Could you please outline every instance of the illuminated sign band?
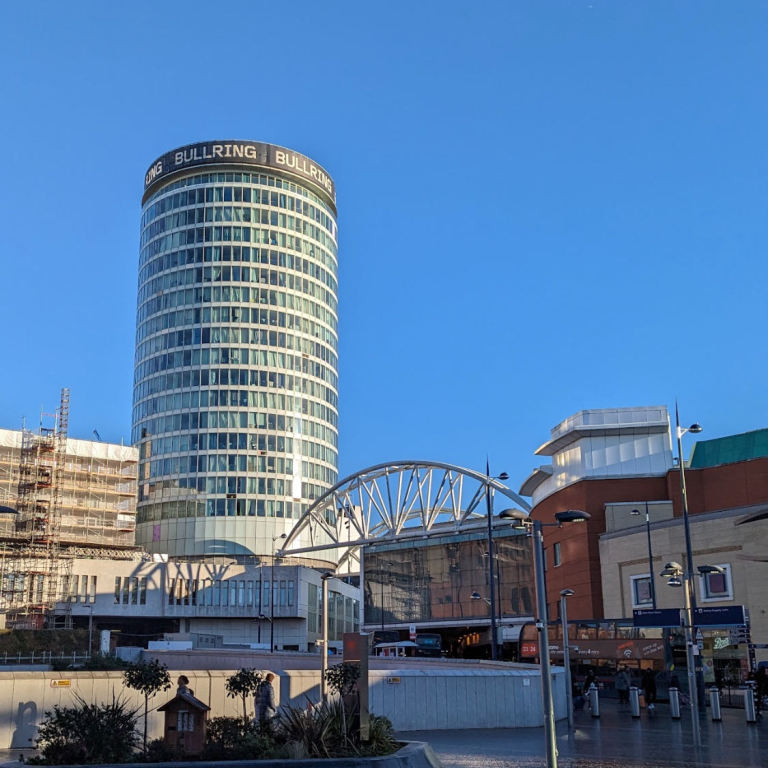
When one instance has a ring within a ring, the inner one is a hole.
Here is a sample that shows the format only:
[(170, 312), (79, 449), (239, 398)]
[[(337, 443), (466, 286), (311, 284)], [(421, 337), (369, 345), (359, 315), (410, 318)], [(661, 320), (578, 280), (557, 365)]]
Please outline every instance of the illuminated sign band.
[(291, 150), (273, 145), (259, 142), (225, 141), (214, 141), (189, 145), (170, 151), (159, 158), (150, 166), (145, 175), (144, 200), (159, 182), (171, 174), (190, 168), (203, 165), (251, 165), (283, 171), (299, 177), (311, 184), (335, 207), (335, 186), (329, 174), (320, 166), (307, 157)]

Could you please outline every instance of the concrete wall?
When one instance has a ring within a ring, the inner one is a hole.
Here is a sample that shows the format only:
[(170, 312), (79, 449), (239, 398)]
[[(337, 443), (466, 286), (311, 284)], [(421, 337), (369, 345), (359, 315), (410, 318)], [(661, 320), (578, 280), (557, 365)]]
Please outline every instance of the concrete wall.
[[(542, 726), (541, 686), (537, 667), (526, 668), (517, 665), (509, 669), (447, 669), (425, 668), (374, 670), (370, 672), (370, 711), (387, 716), (398, 730)], [(0, 750), (33, 746), (39, 723), (54, 706), (74, 706), (76, 694), (89, 701), (106, 702), (115, 694), (143, 711), (143, 696), (123, 686), (121, 672), (18, 672), (0, 672), (0, 684), (3, 694), (0, 704)], [(241, 700), (226, 697), (225, 681), (235, 670), (185, 670), (196, 696), (211, 706), (210, 717), (241, 714)], [(306, 705), (307, 697), (313, 701), (319, 700), (319, 670), (281, 670), (275, 690), (277, 704)], [(162, 737), (162, 714), (154, 711), (174, 694), (173, 688), (151, 699), (148, 733), (150, 739)], [(553, 670), (555, 709), (557, 719), (566, 716), (563, 668)], [(248, 713), (254, 714), (251, 700)], [(179, 672), (171, 671), (173, 681)]]

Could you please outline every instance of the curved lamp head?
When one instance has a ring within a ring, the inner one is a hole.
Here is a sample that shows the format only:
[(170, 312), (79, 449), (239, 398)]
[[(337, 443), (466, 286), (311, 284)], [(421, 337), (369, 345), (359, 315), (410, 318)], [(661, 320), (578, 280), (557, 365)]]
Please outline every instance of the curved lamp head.
[(668, 579), (667, 586), (677, 587), (681, 587), (683, 582), (679, 576), (673, 576)]
[(510, 508), (501, 511), (498, 515), (500, 519), (505, 519), (513, 521), (511, 526), (519, 528), (524, 526), (529, 519), (528, 515), (520, 510), (514, 508)]
[(574, 595), (575, 593), (573, 590), (569, 589), (562, 589), (560, 593), (561, 597), (566, 598), (567, 598)]
[(503, 472), (495, 479), (503, 480), (507, 480), (509, 477), (508, 473), (504, 472)]
[(321, 580), (325, 581), (326, 580), (334, 577), (334, 574), (331, 572), (326, 572), (321, 575)]
[(683, 575), (683, 570), (681, 565), (675, 561), (671, 561), (666, 564), (664, 570), (660, 574), (661, 576), (666, 577), (674, 577), (678, 578)]
[(692, 434), (694, 434), (701, 433), (703, 430), (702, 426), (697, 423), (695, 423), (688, 427), (687, 431)]
[(472, 600), (477, 600), (481, 599), (481, 595), (477, 592), (475, 591), (473, 592), (472, 592), (470, 597), (471, 597)]
[(629, 513), (633, 516), (637, 516), (641, 514), (640, 510), (638, 509), (634, 509)]
[(585, 511), (577, 510), (568, 510), (555, 513), (555, 519), (559, 524), (570, 523), (585, 522), (590, 519), (591, 515)]

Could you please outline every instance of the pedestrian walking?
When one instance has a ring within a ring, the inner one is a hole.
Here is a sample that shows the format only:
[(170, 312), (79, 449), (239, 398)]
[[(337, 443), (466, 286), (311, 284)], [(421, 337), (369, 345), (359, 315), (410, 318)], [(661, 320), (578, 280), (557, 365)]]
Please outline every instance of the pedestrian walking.
[(583, 694), (586, 701), (587, 707), (591, 712), (592, 707), (589, 693), (590, 687), (594, 684), (596, 687), (596, 675), (593, 669), (589, 668), (587, 671), (583, 687)]
[(256, 716), (259, 723), (263, 725), (268, 724), (274, 716), (276, 711), (275, 704), (274, 691), (272, 683), (275, 677), (273, 673), (267, 673), (266, 677), (259, 687), (255, 699)]
[(656, 678), (654, 670), (649, 667), (643, 671), (641, 681), (644, 692), (646, 706), (649, 711), (653, 711), (655, 708), (656, 696)]
[(620, 706), (624, 705), (629, 703), (629, 698), (630, 678), (627, 669), (622, 664), (618, 669), (614, 682), (618, 697)]

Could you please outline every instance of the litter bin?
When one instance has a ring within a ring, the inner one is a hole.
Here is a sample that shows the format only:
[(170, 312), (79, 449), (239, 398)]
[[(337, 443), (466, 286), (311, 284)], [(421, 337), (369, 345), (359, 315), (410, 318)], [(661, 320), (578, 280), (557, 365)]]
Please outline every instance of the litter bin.
[(709, 690), (709, 702), (711, 710), (711, 717), (712, 721), (718, 722), (722, 720), (719, 690), (718, 688), (713, 686)]
[(675, 687), (669, 687), (670, 714), (672, 719), (680, 719), (680, 707), (679, 690)]
[(594, 682), (589, 687), (587, 694), (592, 716), (594, 718), (600, 718), (599, 707), (599, 702), (598, 689)]
[(631, 686), (629, 690), (629, 698), (632, 718), (640, 718), (640, 713), (639, 690), (636, 686)]
[(744, 703), (746, 722), (748, 724), (755, 724), (757, 721), (757, 713), (755, 703), (755, 694), (753, 686), (748, 684), (742, 688), (744, 696)]

